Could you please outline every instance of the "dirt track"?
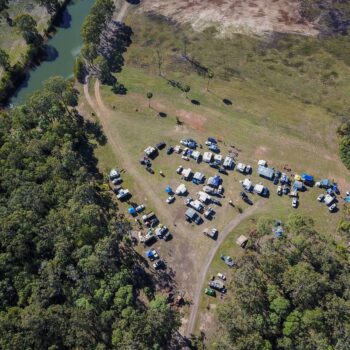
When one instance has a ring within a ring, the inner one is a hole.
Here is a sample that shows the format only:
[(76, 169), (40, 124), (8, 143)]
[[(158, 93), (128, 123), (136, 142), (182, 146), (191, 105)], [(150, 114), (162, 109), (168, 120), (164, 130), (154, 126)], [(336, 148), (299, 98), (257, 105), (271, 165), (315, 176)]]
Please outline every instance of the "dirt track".
[(247, 209), (244, 213), (234, 218), (220, 233), (218, 239), (212, 247), (207, 256), (207, 260), (205, 264), (202, 269), (198, 278), (194, 295), (192, 302), (192, 306), (190, 315), (186, 329), (186, 336), (189, 336), (193, 333), (198, 312), (199, 304), (202, 293), (203, 286), (211, 264), (216, 254), (218, 249), (223, 242), (230, 233), (243, 221), (249, 217), (260, 208), (264, 205), (264, 200), (260, 200), (251, 207)]

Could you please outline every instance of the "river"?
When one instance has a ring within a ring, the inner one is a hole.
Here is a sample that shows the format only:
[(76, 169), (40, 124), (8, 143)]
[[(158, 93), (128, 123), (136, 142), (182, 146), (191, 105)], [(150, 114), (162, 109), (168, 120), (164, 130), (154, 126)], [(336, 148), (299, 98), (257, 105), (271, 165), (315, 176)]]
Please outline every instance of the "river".
[(19, 88), (11, 100), (12, 105), (18, 105), (25, 102), (29, 95), (42, 87), (43, 82), (53, 76), (59, 75), (67, 78), (72, 77), (75, 58), (78, 55), (83, 44), (80, 29), (85, 18), (88, 14), (95, 0), (72, 0), (64, 12), (61, 20), (57, 27), (57, 32), (53, 34), (53, 38), (47, 42), (51, 58), (43, 62), (36, 68), (30, 71), (27, 78)]

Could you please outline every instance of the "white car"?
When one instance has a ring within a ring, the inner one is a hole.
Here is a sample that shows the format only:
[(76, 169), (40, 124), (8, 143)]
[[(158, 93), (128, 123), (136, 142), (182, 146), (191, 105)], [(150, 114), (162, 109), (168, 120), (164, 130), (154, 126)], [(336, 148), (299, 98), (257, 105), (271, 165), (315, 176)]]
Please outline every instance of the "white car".
[(175, 197), (173, 196), (169, 196), (166, 201), (166, 203), (170, 204), (174, 202), (175, 201)]
[(277, 193), (280, 197), (282, 194), (282, 188), (283, 187), (279, 186), (277, 188)]
[(177, 174), (181, 174), (183, 170), (183, 166), (180, 165), (177, 169), (177, 171), (176, 169)]
[(138, 206), (135, 208), (135, 211), (139, 213), (140, 212), (141, 212), (145, 209), (145, 205), (142, 204)]
[(298, 198), (294, 197), (292, 201), (292, 206), (293, 208), (297, 208), (298, 204)]
[(220, 273), (218, 273), (217, 276), (221, 279), (225, 281), (226, 280), (226, 276), (224, 274)]
[(328, 208), (330, 212), (332, 212), (336, 210), (337, 206), (337, 204), (335, 203), (333, 204)]

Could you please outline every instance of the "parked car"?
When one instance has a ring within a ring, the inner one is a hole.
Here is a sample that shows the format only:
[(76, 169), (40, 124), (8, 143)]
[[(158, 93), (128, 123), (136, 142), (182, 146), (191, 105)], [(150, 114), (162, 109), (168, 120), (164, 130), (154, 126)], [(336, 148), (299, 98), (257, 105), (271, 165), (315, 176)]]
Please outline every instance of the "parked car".
[(334, 203), (328, 208), (330, 212), (334, 212), (337, 208), (337, 204), (335, 203)]
[(166, 201), (169, 205), (170, 204), (174, 202), (175, 200), (175, 196), (169, 196)]
[(183, 155), (181, 158), (186, 161), (189, 161), (190, 160), (189, 157)]
[(283, 187), (279, 186), (277, 188), (277, 193), (280, 197), (283, 193), (282, 188)]
[(171, 145), (167, 150), (166, 154), (167, 153), (169, 155), (173, 153), (174, 151), (174, 149)]
[(228, 174), (227, 170), (223, 167), (219, 167), (218, 171), (219, 173), (227, 175)]
[(172, 236), (173, 235), (169, 232), (171, 231), (167, 231), (164, 235), (163, 238), (166, 242), (167, 241), (171, 240)]
[(152, 250), (147, 251), (146, 256), (147, 256), (149, 260), (153, 261), (159, 258), (159, 255), (155, 249), (150, 249)]
[(292, 201), (292, 206), (293, 208), (297, 208), (298, 206), (298, 198), (296, 197), (294, 197)]
[(141, 212), (145, 209), (145, 205), (142, 204), (138, 206), (135, 208), (135, 210), (137, 213)]
[(217, 276), (221, 279), (225, 281), (226, 280), (226, 276), (224, 274), (220, 273), (218, 273)]
[(209, 206), (205, 212), (204, 211), (204, 216), (205, 218), (209, 218), (213, 216), (214, 212), (214, 210), (210, 207)]
[(161, 239), (163, 238), (166, 232), (168, 232), (168, 230), (167, 226), (163, 225), (161, 225), (154, 231), (156, 231), (156, 235)]
[(217, 192), (219, 195), (222, 195), (224, 191), (224, 189), (222, 185), (219, 185)]
[(289, 186), (285, 186), (285, 184), (282, 189), (283, 190), (283, 194), (287, 195), (288, 194), (290, 190)]
[(235, 264), (233, 260), (230, 256), (222, 255), (221, 254), (221, 258), (225, 263), (226, 264), (231, 267), (233, 267)]
[(279, 178), (275, 177), (274, 178), (273, 183), (274, 185), (278, 185), (279, 181)]
[(218, 200), (214, 198), (211, 198), (211, 202), (214, 204), (219, 205), (217, 206), (221, 206), (221, 202)]
[(177, 174), (181, 174), (183, 170), (183, 166), (181, 164), (177, 169), (177, 171), (176, 169)]
[(156, 146), (156, 148), (160, 149), (159, 150), (163, 149), (166, 145), (166, 143), (162, 141), (163, 142), (158, 143)]
[(325, 195), (324, 194), (320, 194), (317, 198), (317, 201), (322, 202), (324, 201), (325, 197)]
[(156, 270), (160, 269), (165, 267), (165, 264), (163, 260), (160, 259), (154, 263), (153, 266)]

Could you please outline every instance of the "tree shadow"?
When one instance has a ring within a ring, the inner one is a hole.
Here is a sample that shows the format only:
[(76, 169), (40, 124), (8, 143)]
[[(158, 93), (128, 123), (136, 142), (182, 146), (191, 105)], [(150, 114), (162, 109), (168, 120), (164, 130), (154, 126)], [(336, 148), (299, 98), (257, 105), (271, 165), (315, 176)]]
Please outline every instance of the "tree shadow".
[(201, 104), (200, 101), (193, 99), (191, 101), (192, 104), (197, 105), (197, 106)]
[(94, 122), (88, 121), (86, 121), (85, 125), (85, 129), (88, 134), (93, 135), (96, 140), (101, 146), (106, 145), (107, 141), (107, 137), (106, 137), (100, 124)]
[(52, 62), (56, 60), (59, 56), (59, 53), (55, 47), (48, 45), (46, 45), (45, 48), (45, 56), (44, 60), (48, 62)]
[(225, 105), (232, 105), (232, 101), (228, 99), (225, 98), (222, 100)]
[(158, 115), (163, 118), (167, 117), (167, 113), (163, 112), (159, 112)]

